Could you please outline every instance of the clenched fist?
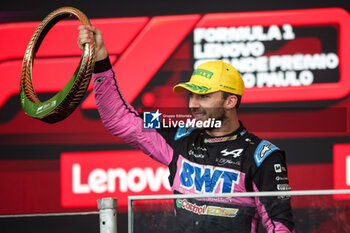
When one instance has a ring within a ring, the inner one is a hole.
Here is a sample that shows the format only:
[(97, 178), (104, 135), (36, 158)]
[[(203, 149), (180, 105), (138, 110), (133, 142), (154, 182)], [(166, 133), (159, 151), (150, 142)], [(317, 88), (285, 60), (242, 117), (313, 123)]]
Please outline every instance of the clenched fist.
[(79, 47), (83, 50), (84, 44), (92, 41), (94, 36), (95, 36), (96, 50), (96, 55), (95, 60), (98, 61), (102, 60), (106, 58), (107, 58), (108, 54), (104, 44), (103, 39), (102, 32), (98, 29), (92, 26), (82, 25), (78, 27), (79, 31), (78, 42)]

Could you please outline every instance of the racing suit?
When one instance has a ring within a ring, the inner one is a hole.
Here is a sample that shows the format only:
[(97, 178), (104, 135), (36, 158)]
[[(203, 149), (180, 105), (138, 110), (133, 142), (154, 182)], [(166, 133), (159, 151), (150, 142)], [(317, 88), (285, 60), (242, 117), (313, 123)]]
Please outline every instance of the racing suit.
[[(236, 131), (222, 137), (212, 137), (203, 130), (192, 128), (180, 128), (176, 130), (143, 130), (143, 121), (133, 107), (124, 101), (117, 84), (114, 72), (108, 59), (96, 62), (93, 78), (95, 99), (101, 119), (106, 128), (113, 134), (124, 139), (127, 143), (141, 150), (152, 158), (169, 167), (170, 172), (169, 179), (172, 191), (177, 194), (251, 192), (289, 190), (286, 165), (284, 152), (269, 142), (247, 132), (242, 123)], [(294, 232), (294, 226), (289, 197), (279, 196), (277, 197), (256, 197), (189, 199), (177, 199), (174, 204), (178, 223), (179, 232), (237, 232), (241, 233), (256, 232), (259, 220), (268, 232)]]

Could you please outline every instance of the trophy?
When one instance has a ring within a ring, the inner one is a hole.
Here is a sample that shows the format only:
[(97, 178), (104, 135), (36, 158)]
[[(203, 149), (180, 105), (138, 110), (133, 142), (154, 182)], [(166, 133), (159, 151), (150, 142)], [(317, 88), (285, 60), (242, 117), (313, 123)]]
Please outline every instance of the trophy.
[(82, 12), (75, 8), (69, 7), (62, 7), (50, 13), (39, 25), (33, 35), (27, 47), (23, 60), (20, 85), (20, 95), (22, 107), (26, 114), (32, 117), (48, 123), (56, 123), (66, 118), (77, 108), (87, 91), (94, 67), (95, 55), (95, 41), (93, 41), (84, 45), (83, 52), (80, 62), (73, 75), (64, 88), (48, 100), (41, 102), (34, 90), (31, 76), (34, 59), (42, 41), (51, 28), (59, 21), (70, 16), (74, 16), (79, 19), (83, 25), (91, 25), (87, 17)]

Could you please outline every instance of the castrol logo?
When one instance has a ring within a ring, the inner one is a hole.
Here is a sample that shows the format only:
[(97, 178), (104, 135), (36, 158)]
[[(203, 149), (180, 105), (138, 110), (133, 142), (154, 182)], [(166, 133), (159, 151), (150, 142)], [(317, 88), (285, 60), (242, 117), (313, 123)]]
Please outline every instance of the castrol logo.
[(176, 202), (176, 207), (177, 207), (199, 215), (210, 215), (214, 216), (231, 217), (236, 217), (239, 211), (239, 209), (235, 208), (226, 208), (217, 206), (197, 205), (196, 203), (192, 203), (185, 199), (177, 199)]

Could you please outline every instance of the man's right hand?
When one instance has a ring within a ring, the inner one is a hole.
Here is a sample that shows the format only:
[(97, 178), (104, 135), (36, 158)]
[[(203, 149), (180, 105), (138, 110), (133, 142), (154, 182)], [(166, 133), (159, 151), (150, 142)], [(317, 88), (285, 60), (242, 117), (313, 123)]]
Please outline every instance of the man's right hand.
[(96, 54), (95, 61), (99, 61), (104, 59), (107, 58), (108, 54), (104, 44), (103, 39), (102, 32), (98, 29), (92, 26), (82, 25), (80, 25), (78, 29), (79, 29), (78, 43), (79, 47), (83, 50), (84, 44), (92, 41), (94, 36), (95, 36), (96, 50), (95, 49)]

